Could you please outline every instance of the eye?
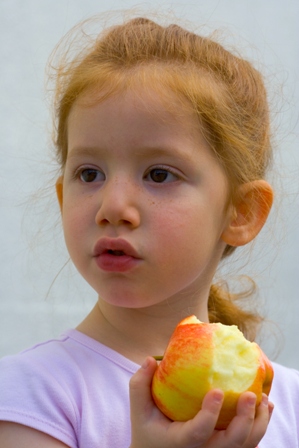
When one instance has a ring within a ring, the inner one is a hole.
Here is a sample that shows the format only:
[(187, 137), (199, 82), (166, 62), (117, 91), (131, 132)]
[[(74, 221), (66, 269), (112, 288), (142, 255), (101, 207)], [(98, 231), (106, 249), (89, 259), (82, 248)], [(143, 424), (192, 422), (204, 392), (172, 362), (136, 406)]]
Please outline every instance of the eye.
[(100, 171), (96, 169), (92, 168), (84, 168), (79, 171), (78, 176), (82, 182), (87, 183), (97, 182), (105, 180), (105, 174)]
[(176, 181), (178, 178), (178, 176), (170, 171), (169, 169), (161, 168), (155, 168), (150, 170), (146, 177), (147, 179), (152, 181), (156, 183), (164, 183)]

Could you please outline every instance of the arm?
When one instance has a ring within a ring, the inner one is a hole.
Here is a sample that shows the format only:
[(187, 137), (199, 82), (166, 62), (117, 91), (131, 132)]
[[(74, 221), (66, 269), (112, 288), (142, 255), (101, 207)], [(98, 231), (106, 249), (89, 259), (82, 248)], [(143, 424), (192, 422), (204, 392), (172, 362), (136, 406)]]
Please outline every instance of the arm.
[(26, 426), (14, 423), (1, 421), (0, 424), (0, 448), (5, 448), (69, 448), (68, 446), (56, 439), (46, 434)]
[(131, 380), (130, 385), (132, 439), (130, 448), (229, 448), (233, 447), (244, 448), (255, 448), (265, 434), (273, 408), (272, 402), (268, 404), (266, 395), (255, 414), (256, 395), (251, 392), (244, 393), (239, 399), (236, 417), (232, 421), (226, 430), (220, 431), (214, 430), (222, 404), (223, 394), (220, 390), (210, 391), (204, 399), (202, 409), (193, 419), (186, 422), (172, 422), (160, 412), (153, 402), (151, 395), (151, 381), (157, 365), (153, 358), (148, 358), (143, 367), (137, 371)]

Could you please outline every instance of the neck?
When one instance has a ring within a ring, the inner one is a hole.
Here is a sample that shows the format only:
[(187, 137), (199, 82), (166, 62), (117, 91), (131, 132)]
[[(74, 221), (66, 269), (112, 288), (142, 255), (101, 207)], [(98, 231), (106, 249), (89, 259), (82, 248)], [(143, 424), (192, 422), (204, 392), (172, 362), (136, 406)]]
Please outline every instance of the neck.
[(141, 364), (144, 358), (149, 355), (154, 356), (163, 355), (170, 337), (179, 321), (188, 316), (193, 314), (203, 321), (208, 321), (207, 306), (207, 300), (194, 306), (188, 306), (188, 304), (175, 304), (166, 302), (155, 305), (148, 308), (140, 308), (136, 309), (117, 307), (99, 299), (97, 303), (91, 312), (86, 318), (77, 328), (81, 332), (104, 344), (135, 362)]

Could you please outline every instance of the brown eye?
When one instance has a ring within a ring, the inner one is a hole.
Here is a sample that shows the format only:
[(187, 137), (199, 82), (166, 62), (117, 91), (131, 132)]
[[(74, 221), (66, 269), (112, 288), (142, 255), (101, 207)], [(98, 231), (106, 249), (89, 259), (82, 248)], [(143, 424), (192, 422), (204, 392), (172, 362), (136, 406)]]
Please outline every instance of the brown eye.
[(104, 175), (98, 170), (90, 168), (86, 168), (81, 171), (80, 176), (79, 176), (82, 181), (86, 183), (90, 183), (92, 182), (104, 180)]
[(171, 173), (164, 169), (154, 169), (150, 171), (149, 176), (151, 180), (157, 183), (161, 183), (166, 181), (168, 177)]

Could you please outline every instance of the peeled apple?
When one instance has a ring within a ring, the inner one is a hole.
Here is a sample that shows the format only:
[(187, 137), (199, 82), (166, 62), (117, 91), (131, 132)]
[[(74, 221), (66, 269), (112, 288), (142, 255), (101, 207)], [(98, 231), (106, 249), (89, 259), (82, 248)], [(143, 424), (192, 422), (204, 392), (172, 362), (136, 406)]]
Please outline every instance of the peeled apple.
[(193, 418), (201, 408), (203, 399), (207, 392), (214, 388), (221, 389), (224, 393), (224, 401), (215, 429), (225, 429), (236, 414), (237, 401), (241, 393), (248, 391), (254, 392), (257, 397), (257, 406), (261, 403), (262, 393), (269, 394), (273, 378), (273, 369), (271, 363), (258, 345), (254, 342), (249, 342), (236, 326), (229, 326), (218, 323), (203, 323), (194, 316), (190, 316), (179, 323), (170, 340), (163, 357), (157, 368), (152, 381), (152, 396), (158, 408), (170, 419), (174, 421), (186, 421)]

